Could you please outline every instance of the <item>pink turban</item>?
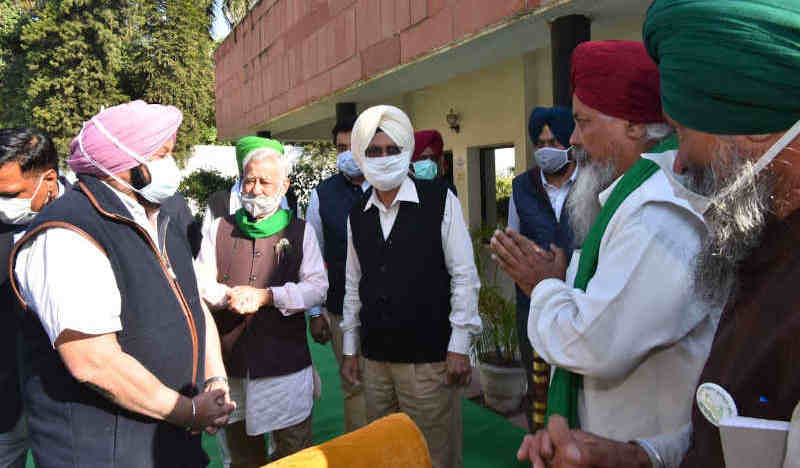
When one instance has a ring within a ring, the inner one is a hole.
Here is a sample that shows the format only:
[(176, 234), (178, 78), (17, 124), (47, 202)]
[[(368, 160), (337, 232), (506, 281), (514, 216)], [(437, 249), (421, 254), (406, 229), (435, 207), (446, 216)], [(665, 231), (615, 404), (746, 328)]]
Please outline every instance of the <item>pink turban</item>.
[(96, 166), (100, 165), (112, 174), (117, 174), (139, 165), (147, 158), (156, 152), (175, 135), (182, 121), (182, 112), (175, 107), (151, 104), (138, 100), (105, 109), (85, 123), (79, 135), (73, 139), (70, 145), (71, 154), (67, 164), (77, 174), (89, 174), (106, 177), (106, 172)]

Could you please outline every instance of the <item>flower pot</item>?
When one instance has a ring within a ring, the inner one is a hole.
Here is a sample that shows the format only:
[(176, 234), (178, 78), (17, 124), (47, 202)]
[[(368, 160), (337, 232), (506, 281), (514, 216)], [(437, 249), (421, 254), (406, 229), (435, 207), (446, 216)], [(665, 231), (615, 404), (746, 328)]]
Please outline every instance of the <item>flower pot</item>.
[(485, 402), (487, 406), (503, 414), (511, 413), (519, 408), (527, 387), (525, 372), (521, 367), (503, 367), (485, 363), (480, 361), (478, 367), (480, 375), (481, 386), (483, 393)]

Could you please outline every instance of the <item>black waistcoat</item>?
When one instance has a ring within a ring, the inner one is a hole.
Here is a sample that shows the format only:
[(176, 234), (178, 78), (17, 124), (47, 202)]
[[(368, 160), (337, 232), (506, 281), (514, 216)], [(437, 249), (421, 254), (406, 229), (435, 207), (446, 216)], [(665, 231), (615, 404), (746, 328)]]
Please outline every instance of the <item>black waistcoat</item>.
[(326, 303), (327, 310), (332, 313), (341, 316), (343, 312), (343, 303), (345, 292), (345, 280), (347, 241), (347, 218), (350, 211), (361, 199), (363, 195), (361, 187), (353, 184), (343, 175), (339, 173), (320, 183), (317, 188), (317, 192), (319, 199), (319, 211), (322, 222), (324, 242), (323, 256), (327, 265), (329, 284)]
[[(39, 231), (53, 227), (63, 227), (81, 231), (103, 251), (109, 260), (122, 298), (122, 330), (116, 334), (122, 350), (136, 359), (165, 385), (187, 396), (196, 394), (196, 384), (204, 379), (205, 322), (196, 285), (191, 252), (184, 236), (165, 214), (159, 216), (159, 236), (166, 253), (161, 255), (144, 230), (135, 223), (119, 198), (106, 186), (94, 177), (80, 176), (80, 182), (73, 189), (46, 207), (30, 226), (28, 233), (16, 246), (11, 259), (13, 267), (17, 250)], [(31, 375), (26, 381), (25, 394), (31, 442), (37, 467), (87, 467), (104, 466), (127, 467), (204, 467), (207, 459), (202, 449), (199, 436), (190, 436), (184, 429), (128, 411), (112, 403), (73, 378), (50, 343), (33, 310), (27, 310), (25, 317), (24, 330)], [(75, 265), (75, 274), (81, 274), (81, 265)]]
[(450, 277), (445, 264), (441, 233), (447, 190), (442, 184), (425, 181), (414, 181), (418, 194), (420, 203), (400, 202), (399, 213), (389, 236), (385, 241), (382, 233), (377, 206), (363, 211), (372, 190), (367, 192), (361, 202), (351, 210), (350, 220), (354, 244), (362, 271), (359, 292), (362, 303), (360, 314), (362, 351), (365, 357), (375, 360), (392, 362), (423, 363), (444, 361), (452, 329), (449, 321), (451, 292)]
[[(4, 433), (13, 429), (20, 417), (22, 410), (22, 402), (19, 379), (18, 342), (20, 308), (9, 283), (9, 272), (8, 268), (1, 268), (0, 273), (0, 308), (2, 308), (4, 318), (0, 327), (0, 395), (3, 395), (4, 402), (0, 407), (0, 433)], [(0, 228), (0, 261), (3, 265), (7, 265), (13, 245), (13, 235), (18, 226), (2, 224)]]

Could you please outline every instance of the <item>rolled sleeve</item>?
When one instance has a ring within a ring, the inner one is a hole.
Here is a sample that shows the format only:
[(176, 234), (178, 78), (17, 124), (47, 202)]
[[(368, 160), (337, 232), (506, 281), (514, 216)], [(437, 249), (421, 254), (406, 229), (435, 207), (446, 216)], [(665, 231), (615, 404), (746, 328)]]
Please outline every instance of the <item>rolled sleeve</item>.
[(448, 351), (460, 354), (469, 354), (472, 342), (472, 336), (479, 334), (482, 328), (482, 324), (478, 311), (478, 295), (480, 288), (480, 281), (475, 264), (472, 242), (465, 224), (459, 202), (452, 192), (448, 190), (441, 231), (444, 254), (446, 266), (451, 277), (451, 310), (450, 319), (452, 331), (448, 347)]
[(299, 272), (299, 283), (287, 283), (280, 287), (272, 287), (275, 308), (279, 309), (283, 315), (288, 316), (322, 304), (327, 293), (328, 285), (328, 277), (317, 241), (312, 227), (307, 223), (305, 228), (303, 244), (303, 257)]
[(343, 308), (343, 319), (341, 326), (343, 333), (343, 354), (350, 356), (357, 355), (359, 347), (359, 333), (360, 323), (359, 314), (362, 306), (359, 294), (359, 285), (362, 275), (360, 262), (353, 244), (351, 227), (349, 217), (347, 223), (347, 250), (345, 284), (345, 294)]
[[(53, 346), (63, 331), (71, 330), (90, 335), (98, 335), (122, 331), (121, 314), (121, 297), (110, 262), (104, 253), (85, 237), (69, 229), (51, 228), (41, 233), (22, 247), (18, 255), (15, 268), (21, 294), (27, 305), (35, 311)], [(75, 265), (80, 265), (81, 275), (75, 275)]]

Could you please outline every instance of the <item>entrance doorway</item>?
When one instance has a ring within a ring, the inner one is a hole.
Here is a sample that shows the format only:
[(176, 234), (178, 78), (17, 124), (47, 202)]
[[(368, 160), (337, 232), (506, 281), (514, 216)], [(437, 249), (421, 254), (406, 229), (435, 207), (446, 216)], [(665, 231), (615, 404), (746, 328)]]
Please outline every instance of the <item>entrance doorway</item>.
[(482, 225), (491, 226), (506, 225), (508, 217), (508, 209), (511, 193), (511, 182), (515, 172), (515, 150), (513, 146), (500, 146), (480, 149), (481, 215)]

